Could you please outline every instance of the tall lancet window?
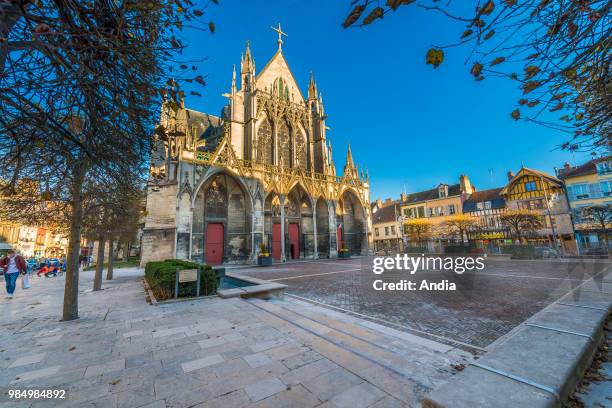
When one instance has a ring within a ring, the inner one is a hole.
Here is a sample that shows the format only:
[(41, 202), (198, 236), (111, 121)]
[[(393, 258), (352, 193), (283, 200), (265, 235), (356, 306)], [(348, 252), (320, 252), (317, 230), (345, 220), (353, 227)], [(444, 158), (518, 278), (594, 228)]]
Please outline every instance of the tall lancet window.
[(307, 168), (307, 159), (308, 161), (307, 152), (307, 146), (306, 139), (304, 135), (300, 130), (295, 133), (295, 163), (296, 163), (295, 167), (299, 167), (306, 171)]
[(273, 89), (273, 93), (279, 97), (281, 99), (289, 100), (289, 92), (288, 87), (285, 81), (280, 77), (274, 81)]
[(280, 122), (277, 135), (278, 139), (278, 145), (279, 151), (278, 164), (285, 167), (292, 167), (292, 146), (290, 130), (289, 126), (286, 120), (282, 119)]
[(272, 126), (269, 119), (267, 117), (263, 119), (263, 122), (260, 126), (257, 133), (257, 161), (268, 164), (274, 164), (273, 159), (273, 152), (274, 146), (272, 134)]

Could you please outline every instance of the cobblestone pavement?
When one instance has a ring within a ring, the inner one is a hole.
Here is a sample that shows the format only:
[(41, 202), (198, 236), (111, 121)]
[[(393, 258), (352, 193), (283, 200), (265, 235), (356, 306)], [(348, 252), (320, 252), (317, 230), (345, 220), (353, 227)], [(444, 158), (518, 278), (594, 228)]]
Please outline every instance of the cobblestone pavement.
[[(372, 258), (362, 257), (348, 260), (322, 260), (315, 262), (295, 262), (264, 268), (242, 269), (236, 272), (264, 279), (270, 279), (289, 285), (288, 293), (327, 305), (366, 316), (387, 325), (420, 334), (429, 333), (438, 341), (458, 342), (478, 348), (485, 348), (519, 324), (572, 289), (610, 265), (604, 261), (550, 260), (485, 260), (485, 270), (459, 275), (453, 272), (431, 271), (421, 271), (412, 276), (403, 271), (391, 271), (378, 275), (372, 274)], [(418, 283), (423, 279), (432, 282), (447, 280), (456, 284), (457, 291), (375, 291), (372, 287), (374, 279), (382, 279), (386, 282), (394, 282), (404, 279), (412, 279)]]
[[(135, 269), (119, 269), (112, 282), (104, 281), (104, 291), (91, 292), (93, 272), (81, 273), (80, 320), (59, 322), (64, 282), (63, 277), (33, 279), (31, 289), (22, 291), (19, 285), (14, 300), (0, 299), (0, 407), (44, 407), (51, 406), (88, 407), (314, 407), (396, 407), (417, 406), (420, 398), (454, 374), (451, 364), (467, 363), (471, 357), (460, 350), (368, 322), (323, 308), (291, 300), (270, 302), (253, 300), (211, 298), (152, 306), (146, 303), (141, 283), (142, 271)], [(63, 400), (8, 400), (8, 389), (67, 389), (67, 398)]]

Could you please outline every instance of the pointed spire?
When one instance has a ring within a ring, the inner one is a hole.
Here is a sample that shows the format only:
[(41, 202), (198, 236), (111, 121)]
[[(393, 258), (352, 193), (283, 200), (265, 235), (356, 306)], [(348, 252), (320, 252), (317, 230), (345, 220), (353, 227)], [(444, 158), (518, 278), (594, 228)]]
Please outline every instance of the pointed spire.
[(351, 148), (350, 149), (350, 144), (349, 142), (348, 146), (346, 158), (346, 166), (352, 168), (356, 167), (354, 165)]
[(241, 62), (241, 73), (248, 73), (246, 72), (254, 73), (255, 69), (254, 65), (254, 61), (251, 54), (250, 47), (250, 41), (247, 40), (246, 45), (246, 50)]
[(318, 92), (313, 72), (311, 70), (310, 77), (310, 78), (308, 90), (308, 98), (309, 100), (313, 99), (317, 99)]
[(232, 80), (231, 90), (232, 88), (232, 92), (233, 94), (236, 90), (236, 66), (234, 63), (233, 67)]
[(323, 99), (323, 95), (322, 91), (319, 95), (319, 102), (320, 110), (320, 114), (322, 117), (326, 114), (324, 112)]
[(350, 146), (350, 142), (347, 149), (346, 162), (343, 173), (345, 176), (348, 175), (352, 178), (354, 179), (358, 179), (359, 177), (359, 173), (357, 168), (354, 163)]

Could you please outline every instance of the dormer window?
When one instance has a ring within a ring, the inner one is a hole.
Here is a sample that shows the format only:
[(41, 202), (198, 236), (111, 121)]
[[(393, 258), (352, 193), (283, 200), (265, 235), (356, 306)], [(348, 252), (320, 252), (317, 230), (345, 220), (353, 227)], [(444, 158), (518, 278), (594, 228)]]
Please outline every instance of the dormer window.
[(598, 174), (607, 174), (612, 172), (612, 162), (602, 162), (596, 164)]
[(438, 194), (439, 198), (447, 198), (448, 194), (448, 186), (446, 185), (440, 185), (438, 188)]

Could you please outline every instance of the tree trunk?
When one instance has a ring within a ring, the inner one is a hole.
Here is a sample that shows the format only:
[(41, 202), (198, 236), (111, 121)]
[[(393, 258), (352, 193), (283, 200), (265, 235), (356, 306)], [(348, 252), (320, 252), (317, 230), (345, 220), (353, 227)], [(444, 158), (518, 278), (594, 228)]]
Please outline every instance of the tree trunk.
[(129, 257), (129, 242), (127, 241), (125, 241), (123, 247), (123, 261), (127, 261)]
[(79, 262), (81, 231), (83, 214), (82, 191), (85, 172), (85, 165), (82, 161), (74, 167), (71, 191), (72, 201), (71, 205), (72, 209), (72, 216), (70, 224), (69, 241), (65, 282), (65, 288), (63, 306), (62, 320), (66, 321), (73, 320), (78, 318), (78, 294), (79, 272)]
[(105, 237), (101, 235), (98, 241), (98, 249), (96, 265), (94, 280), (93, 289), (94, 291), (101, 290), (101, 285), (103, 269), (104, 259)]
[(112, 238), (109, 238), (108, 262), (106, 280), (112, 280), (113, 278), (113, 270), (114, 250), (114, 243)]

